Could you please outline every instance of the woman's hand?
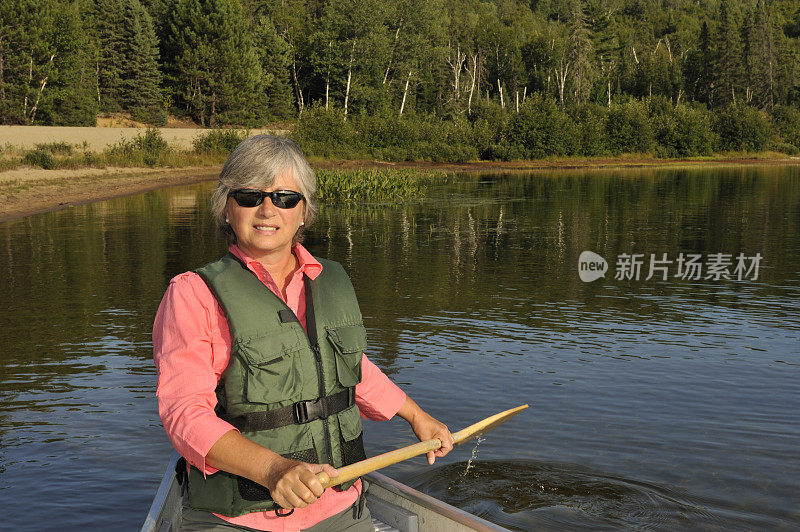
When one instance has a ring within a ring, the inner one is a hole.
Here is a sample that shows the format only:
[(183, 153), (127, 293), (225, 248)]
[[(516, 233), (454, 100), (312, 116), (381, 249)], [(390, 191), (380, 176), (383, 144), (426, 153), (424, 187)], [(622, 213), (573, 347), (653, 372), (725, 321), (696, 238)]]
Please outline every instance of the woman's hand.
[(304, 508), (318, 499), (325, 490), (316, 476), (317, 473), (324, 471), (331, 477), (338, 477), (338, 471), (328, 464), (312, 464), (288, 459), (278, 456), (273, 462), (267, 472), (263, 484), (269, 489), (271, 497), (277, 504), (286, 509), (297, 508)]
[(303, 508), (316, 501), (322, 495), (324, 488), (316, 477), (317, 473), (324, 471), (331, 477), (338, 477), (338, 471), (328, 464), (311, 464), (285, 458), (268, 449), (257, 444), (248, 439), (235, 430), (230, 430), (216, 441), (206, 456), (206, 463), (212, 467), (245, 477), (261, 484), (270, 490), (271, 497), (277, 504), (286, 509)]
[(442, 445), (438, 450), (427, 452), (427, 459), (429, 464), (433, 465), (436, 457), (442, 457), (449, 453), (452, 449), (454, 444), (454, 440), (447, 426), (431, 416), (417, 405), (409, 396), (398, 412), (398, 415), (407, 421), (418, 438), (422, 441), (438, 438)]

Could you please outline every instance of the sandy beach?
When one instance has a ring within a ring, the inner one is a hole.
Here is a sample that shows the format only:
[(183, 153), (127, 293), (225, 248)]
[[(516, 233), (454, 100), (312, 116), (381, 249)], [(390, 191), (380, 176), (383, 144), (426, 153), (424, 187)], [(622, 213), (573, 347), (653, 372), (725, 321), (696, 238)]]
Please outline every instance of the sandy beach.
[[(59, 142), (82, 146), (85, 141), (89, 148), (94, 151), (100, 151), (123, 140), (130, 140), (144, 133), (147, 129), (138, 127), (66, 127), (44, 126), (0, 126), (0, 146), (11, 145), (18, 148), (29, 149), (34, 148), (36, 144)], [(189, 149), (193, 147), (192, 141), (201, 134), (206, 134), (211, 130), (195, 128), (168, 128), (158, 128), (162, 136), (167, 143), (175, 147), (183, 149)], [(262, 129), (249, 130), (252, 135), (264, 133), (283, 133), (281, 131)]]
[(216, 179), (222, 166), (172, 169), (113, 168), (102, 169), (47, 170), (24, 168), (0, 172), (0, 222), (30, 215), (116, 197), (141, 193), (159, 188)]

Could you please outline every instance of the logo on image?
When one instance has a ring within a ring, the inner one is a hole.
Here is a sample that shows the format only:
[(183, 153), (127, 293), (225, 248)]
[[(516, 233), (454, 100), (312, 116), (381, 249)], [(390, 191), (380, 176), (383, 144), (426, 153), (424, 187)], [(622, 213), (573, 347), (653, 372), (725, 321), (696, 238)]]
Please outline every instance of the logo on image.
[(580, 255), (578, 261), (578, 268), (580, 279), (584, 282), (591, 282), (597, 279), (605, 276), (605, 274), (608, 270), (608, 263), (603, 257), (591, 251), (583, 251)]

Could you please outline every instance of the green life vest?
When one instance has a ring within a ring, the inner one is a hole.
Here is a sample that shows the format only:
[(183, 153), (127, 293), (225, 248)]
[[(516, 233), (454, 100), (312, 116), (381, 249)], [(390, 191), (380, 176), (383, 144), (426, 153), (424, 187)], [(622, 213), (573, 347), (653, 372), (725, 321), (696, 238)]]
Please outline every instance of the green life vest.
[[(366, 345), (366, 334), (354, 289), (344, 269), (336, 262), (319, 259), (324, 269), (314, 281), (305, 276), (307, 334), (293, 312), (234, 256), (229, 254), (196, 270), (210, 288), (226, 315), (231, 333), (231, 358), (219, 382), (217, 415), (237, 426), (245, 437), (285, 457), (310, 463), (329, 463), (337, 468), (365, 459), (360, 413), (354, 402), (355, 385), (361, 380), (361, 358)], [(189, 504), (196, 509), (231, 516), (278, 509), (265, 487), (248, 479), (221, 471), (206, 477), (192, 466), (188, 479)], [(350, 488), (351, 482), (342, 485), (341, 489)]]

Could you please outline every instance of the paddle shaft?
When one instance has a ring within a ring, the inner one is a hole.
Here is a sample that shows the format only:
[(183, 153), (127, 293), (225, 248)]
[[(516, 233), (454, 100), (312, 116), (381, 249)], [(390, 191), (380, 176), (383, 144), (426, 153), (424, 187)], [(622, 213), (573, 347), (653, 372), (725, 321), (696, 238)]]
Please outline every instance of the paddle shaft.
[(334, 478), (329, 477), (327, 473), (323, 472), (317, 473), (317, 477), (321, 484), (326, 488), (341, 484), (357, 478), (376, 470), (440, 448), (442, 442), (438, 439), (431, 439), (379, 455), (367, 459), (344, 467), (338, 468), (339, 475)]
[[(339, 475), (333, 479), (325, 472), (317, 473), (317, 477), (324, 488), (335, 486), (357, 478), (371, 472), (425, 453), (439, 449), (442, 445), (440, 440), (435, 438), (414, 444), (395, 450), (337, 469)], [(452, 434), (456, 445), (460, 444), (486, 433), (509, 419), (528, 407), (527, 404), (491, 416), (462, 430)]]

